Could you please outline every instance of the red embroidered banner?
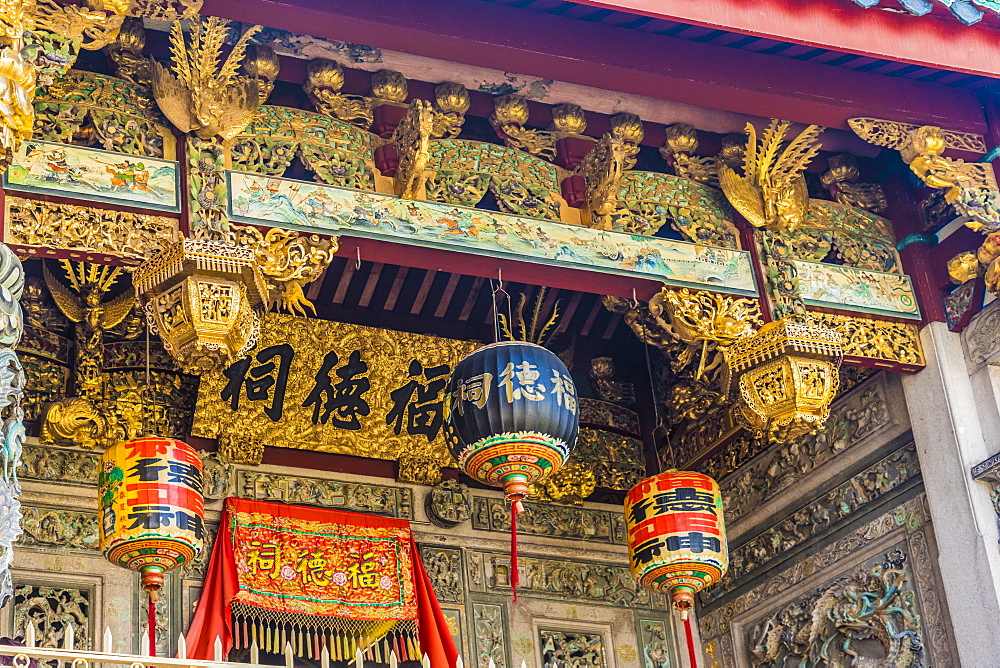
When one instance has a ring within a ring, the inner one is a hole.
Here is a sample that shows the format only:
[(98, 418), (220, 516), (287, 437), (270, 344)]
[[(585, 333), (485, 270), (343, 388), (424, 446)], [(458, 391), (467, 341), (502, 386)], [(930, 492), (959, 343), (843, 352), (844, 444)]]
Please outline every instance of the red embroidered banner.
[(318, 615), (360, 620), (394, 620), (415, 619), (417, 615), (410, 550), (411, 533), (408, 522), (349, 513), (270, 504), (265, 508), (243, 508), (247, 503), (235, 502), (229, 518), (234, 554), (240, 589), (233, 601), (286, 614)]
[[(368, 629), (388, 629), (398, 622), (416, 626), (420, 652), (429, 656), (433, 667), (453, 666), (458, 654), (419, 555), (408, 521), (340, 511), (231, 498), (226, 501), (200, 600), (186, 638), (190, 658), (211, 660), (216, 637), (220, 640), (225, 654), (234, 646), (234, 631), (240, 646), (247, 647), (252, 640), (280, 653), (285, 641), (285, 631), (300, 633), (318, 646), (333, 629), (368, 623)], [(247, 617), (266, 632), (262, 637), (248, 637)], [(244, 620), (237, 629), (233, 626), (233, 603), (237, 603)], [(338, 644), (333, 634), (329, 637), (334, 646)], [(370, 640), (375, 640), (379, 632), (373, 631)]]

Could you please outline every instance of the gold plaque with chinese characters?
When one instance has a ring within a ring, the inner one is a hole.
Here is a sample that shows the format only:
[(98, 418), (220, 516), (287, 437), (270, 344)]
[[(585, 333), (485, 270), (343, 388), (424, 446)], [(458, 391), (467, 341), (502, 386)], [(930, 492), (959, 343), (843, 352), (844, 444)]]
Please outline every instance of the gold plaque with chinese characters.
[(419, 455), (443, 466), (455, 465), (444, 443), (442, 401), (446, 382), (454, 364), (478, 347), (477, 343), (270, 313), (264, 319), (258, 348), (229, 367), (202, 376), (192, 434), (201, 437), (218, 439), (221, 452), (230, 460), (258, 464), (265, 445), (312, 450), (390, 460)]

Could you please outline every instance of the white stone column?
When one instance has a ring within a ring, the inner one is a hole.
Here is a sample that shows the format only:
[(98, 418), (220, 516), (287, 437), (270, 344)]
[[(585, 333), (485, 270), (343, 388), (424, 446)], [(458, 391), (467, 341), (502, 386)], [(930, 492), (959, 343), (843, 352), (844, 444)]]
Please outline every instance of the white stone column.
[(917, 374), (904, 377), (903, 384), (928, 502), (939, 549), (939, 567), (961, 665), (971, 668), (996, 667), (1000, 653), (1000, 633), (996, 632), (1000, 611), (1000, 550), (997, 525), (988, 487), (972, 480), (969, 470), (997, 450), (1000, 439), (993, 418), (997, 411), (995, 396), (978, 382), (974, 388), (959, 335), (948, 331), (944, 323), (930, 323), (920, 333), (928, 366)]

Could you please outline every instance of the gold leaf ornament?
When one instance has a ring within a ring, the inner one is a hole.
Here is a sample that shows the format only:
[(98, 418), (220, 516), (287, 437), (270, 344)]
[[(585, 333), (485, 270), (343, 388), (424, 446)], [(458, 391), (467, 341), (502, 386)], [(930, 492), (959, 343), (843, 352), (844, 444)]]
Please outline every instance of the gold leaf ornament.
[(189, 32), (186, 36), (179, 21), (171, 26), (170, 40), (173, 65), (169, 68), (154, 60), (150, 63), (154, 96), (162, 112), (182, 132), (192, 132), (202, 139), (207, 140), (218, 137), (225, 141), (240, 133), (250, 122), (259, 104), (258, 83), (256, 79), (237, 73), (252, 37), (260, 30), (261, 26), (252, 26), (245, 31), (223, 61), (222, 54), (228, 32), (228, 22), (215, 16), (191, 21)]

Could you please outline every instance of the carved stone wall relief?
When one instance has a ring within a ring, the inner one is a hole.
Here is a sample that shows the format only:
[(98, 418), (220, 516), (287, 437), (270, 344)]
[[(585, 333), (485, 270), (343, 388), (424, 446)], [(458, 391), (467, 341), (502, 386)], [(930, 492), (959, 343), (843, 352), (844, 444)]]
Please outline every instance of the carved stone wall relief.
[[(525, 534), (555, 538), (565, 538), (624, 545), (626, 540), (623, 514), (610, 511), (540, 503), (522, 502), (525, 511), (518, 518), (518, 531)], [(473, 496), (473, 528), (480, 530), (510, 533), (510, 505), (502, 499), (491, 497)]]
[(730, 551), (730, 568), (724, 581), (701, 594), (703, 601), (717, 600), (725, 596), (758, 570), (791, 553), (798, 546), (843, 523), (849, 517), (856, 514), (920, 474), (915, 446), (909, 445), (865, 469), (815, 501), (797, 509), (788, 516)]
[(505, 630), (507, 626), (502, 606), (498, 605), (475, 603), (473, 607), (473, 629), (476, 652), (476, 660), (474, 665), (480, 668), (488, 668), (491, 658), (497, 668), (507, 668), (508, 664), (505, 635)]
[(873, 380), (835, 404), (828, 419), (826, 428), (817, 434), (774, 446), (721, 482), (727, 522), (733, 523), (747, 511), (775, 496), (779, 492), (894, 420), (888, 406), (884, 381)]
[(260, 500), (310, 504), (364, 512), (370, 512), (413, 520), (413, 502), (411, 489), (372, 484), (348, 483), (326, 479), (264, 473), (240, 470), (237, 476), (237, 489), (240, 497)]
[(16, 638), (23, 641), (28, 624), (32, 624), (35, 628), (37, 646), (52, 648), (63, 647), (68, 625), (73, 625), (74, 646), (78, 649), (88, 650), (93, 648), (90, 604), (93, 596), (90, 589), (53, 585), (20, 584), (15, 584), (13, 605), (9, 612), (13, 617), (13, 631)]
[(750, 665), (756, 668), (768, 668), (793, 664), (804, 666), (835, 665), (878, 665), (905, 668), (925, 665), (926, 658), (922, 636), (923, 631), (915, 600), (907, 554), (901, 547), (895, 547), (884, 554), (792, 601), (747, 628), (745, 635)]
[(464, 602), (464, 586), (462, 572), (462, 550), (428, 545), (421, 545), (420, 551), (426, 570), (438, 599), (443, 602)]
[(561, 629), (539, 629), (539, 644), (543, 668), (555, 668), (556, 666), (568, 668), (607, 668), (610, 664), (605, 659), (605, 641), (601, 633)]

